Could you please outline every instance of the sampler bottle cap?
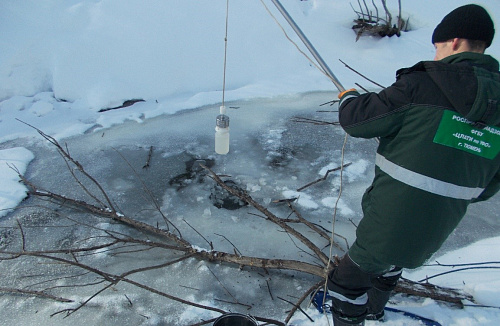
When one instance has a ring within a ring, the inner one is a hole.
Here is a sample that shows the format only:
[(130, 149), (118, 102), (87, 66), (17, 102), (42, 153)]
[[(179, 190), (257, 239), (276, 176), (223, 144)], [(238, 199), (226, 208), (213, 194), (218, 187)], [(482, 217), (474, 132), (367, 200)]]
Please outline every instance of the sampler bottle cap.
[(221, 114), (217, 116), (216, 121), (216, 126), (220, 128), (228, 128), (229, 126), (229, 117), (223, 114)]

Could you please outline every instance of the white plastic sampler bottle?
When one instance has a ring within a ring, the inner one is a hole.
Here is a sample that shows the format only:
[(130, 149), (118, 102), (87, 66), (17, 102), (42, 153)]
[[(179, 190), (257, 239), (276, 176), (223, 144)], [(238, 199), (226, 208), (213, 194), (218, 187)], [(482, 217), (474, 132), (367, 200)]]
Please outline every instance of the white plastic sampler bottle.
[(229, 117), (223, 113), (225, 113), (225, 107), (221, 105), (220, 110), (221, 114), (217, 116), (216, 120), (215, 135), (215, 153), (224, 155), (229, 152)]

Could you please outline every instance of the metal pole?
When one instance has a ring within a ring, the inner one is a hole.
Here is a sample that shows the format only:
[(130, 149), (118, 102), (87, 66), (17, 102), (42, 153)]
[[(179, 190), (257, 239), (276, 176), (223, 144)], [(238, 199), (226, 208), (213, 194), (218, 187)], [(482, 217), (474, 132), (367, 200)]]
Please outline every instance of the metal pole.
[(345, 91), (345, 89), (340, 82), (335, 76), (328, 66), (321, 57), (314, 47), (310, 42), (298, 26), (278, 0), (271, 0), (275, 5), (299, 37), (305, 45), (316, 60), (325, 73), (330, 77), (332, 81), (340, 92)]

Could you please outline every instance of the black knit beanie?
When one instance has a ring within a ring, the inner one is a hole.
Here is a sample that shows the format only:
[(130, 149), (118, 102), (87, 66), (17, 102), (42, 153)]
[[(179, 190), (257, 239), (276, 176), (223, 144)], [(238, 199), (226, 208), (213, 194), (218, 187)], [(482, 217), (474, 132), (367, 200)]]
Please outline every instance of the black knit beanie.
[(473, 4), (469, 4), (457, 8), (444, 17), (442, 21), (438, 24), (433, 33), (432, 38), (432, 43), (440, 42), (444, 42), (454, 38), (460, 38), (472, 40), (478, 40), (486, 42), (486, 47), (490, 47), (495, 33), (493, 21), (487, 11), (481, 6)]

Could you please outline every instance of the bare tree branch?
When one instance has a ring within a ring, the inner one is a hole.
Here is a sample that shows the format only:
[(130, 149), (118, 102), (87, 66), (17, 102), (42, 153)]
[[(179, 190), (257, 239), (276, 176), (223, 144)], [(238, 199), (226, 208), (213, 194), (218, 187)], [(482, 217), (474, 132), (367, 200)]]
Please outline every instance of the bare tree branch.
[(113, 205), (107, 194), (99, 183), (90, 175), (84, 170), (82, 165), (79, 162), (72, 158), (68, 151), (62, 148), (62, 147), (55, 138), (46, 134), (41, 130), (23, 121), (15, 118), (20, 122), (32, 128), (38, 132), (42, 137), (48, 141), (57, 148), (60, 154), (67, 160), (75, 165), (75, 167), (97, 187), (106, 200), (111, 210), (115, 212), (116, 210)]
[(343, 63), (345, 66), (347, 68), (351, 70), (359, 75), (365, 79), (381, 88), (385, 88), (385, 87), (378, 83), (368, 78), (362, 74), (355, 70), (351, 67), (348, 65), (343, 61), (339, 59), (339, 61)]
[(18, 294), (22, 294), (50, 299), (56, 301), (66, 303), (70, 303), (75, 302), (72, 300), (56, 296), (40, 291), (28, 290), (9, 288), (4, 287), (0, 287), (0, 292), (5, 292)]

